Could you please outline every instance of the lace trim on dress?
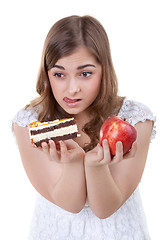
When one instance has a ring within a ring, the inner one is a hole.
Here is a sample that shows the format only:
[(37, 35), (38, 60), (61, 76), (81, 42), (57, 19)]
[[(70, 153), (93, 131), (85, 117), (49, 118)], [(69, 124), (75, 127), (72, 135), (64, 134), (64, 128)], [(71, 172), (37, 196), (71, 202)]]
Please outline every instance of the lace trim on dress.
[(19, 111), (18, 112), (13, 119), (12, 123), (16, 123), (20, 126), (22, 127), (26, 127), (28, 126), (30, 122), (36, 121), (38, 117), (38, 109), (39, 109), (38, 107), (32, 108), (33, 107), (29, 107), (26, 109), (24, 108)]
[(153, 127), (152, 132), (151, 139), (154, 139), (156, 134), (156, 125), (155, 127), (156, 118), (151, 111), (147, 106), (141, 103), (134, 101), (125, 99), (121, 108), (118, 115), (119, 116), (123, 118), (128, 122), (134, 126), (135, 126), (136, 123), (141, 122), (146, 122), (144, 121), (149, 120), (153, 121)]

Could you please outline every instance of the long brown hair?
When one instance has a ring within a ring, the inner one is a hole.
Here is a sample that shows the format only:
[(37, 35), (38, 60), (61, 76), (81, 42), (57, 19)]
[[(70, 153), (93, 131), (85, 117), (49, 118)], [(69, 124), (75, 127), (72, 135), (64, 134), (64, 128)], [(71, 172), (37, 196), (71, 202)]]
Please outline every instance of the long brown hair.
[(122, 105), (124, 97), (118, 97), (118, 84), (112, 61), (109, 41), (105, 30), (98, 20), (90, 16), (71, 16), (62, 19), (55, 23), (49, 31), (45, 41), (41, 61), (41, 63), (38, 75), (36, 89), (39, 95), (39, 97), (33, 100), (28, 106), (32, 107), (39, 106), (38, 117), (38, 121), (47, 121), (61, 118), (72, 117), (62, 109), (56, 101), (52, 92), (48, 76), (48, 72), (61, 57), (69, 55), (79, 46), (86, 46), (95, 57), (102, 67), (102, 77), (100, 91), (97, 97), (88, 109), (88, 110), (93, 116), (92, 120), (85, 125), (82, 130), (89, 136), (91, 140), (90, 144), (89, 144), (84, 147), (84, 151), (88, 151), (95, 147), (99, 140), (99, 130), (104, 120), (110, 116), (117, 114)]

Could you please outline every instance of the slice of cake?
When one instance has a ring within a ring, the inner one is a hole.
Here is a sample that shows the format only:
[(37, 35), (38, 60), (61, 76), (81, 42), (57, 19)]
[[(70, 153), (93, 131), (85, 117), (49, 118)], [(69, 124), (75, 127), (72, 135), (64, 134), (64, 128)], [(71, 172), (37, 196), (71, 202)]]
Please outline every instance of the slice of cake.
[(50, 139), (54, 141), (57, 141), (71, 139), (81, 135), (78, 134), (78, 130), (76, 122), (74, 118), (67, 118), (69, 119), (53, 120), (55, 121), (45, 122), (42, 123), (38, 121), (33, 122), (29, 124), (29, 131), (31, 142), (35, 144), (35, 146), (39, 147), (43, 141), (48, 143)]

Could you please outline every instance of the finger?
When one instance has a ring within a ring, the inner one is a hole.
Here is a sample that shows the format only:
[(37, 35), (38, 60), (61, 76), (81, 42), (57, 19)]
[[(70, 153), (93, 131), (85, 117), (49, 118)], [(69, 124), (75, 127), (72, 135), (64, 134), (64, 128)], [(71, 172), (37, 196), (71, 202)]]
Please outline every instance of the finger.
[(47, 143), (46, 142), (42, 142), (41, 147), (43, 152), (48, 155), (49, 153), (49, 148)]
[(93, 153), (97, 153), (97, 156), (99, 160), (100, 161), (104, 159), (104, 156), (103, 147), (98, 143), (96, 147), (94, 148)]
[(64, 141), (60, 141), (59, 144), (60, 142), (60, 148), (61, 156), (61, 160), (62, 162), (67, 159), (68, 155), (68, 152), (67, 147)]
[(103, 152), (104, 158), (103, 159), (103, 163), (109, 163), (111, 160), (110, 148), (109, 147), (108, 140), (106, 139), (104, 139), (102, 144), (103, 146)]
[(134, 149), (132, 150), (136, 153), (138, 146), (138, 144), (136, 140), (132, 145), (132, 149), (130, 150)]
[(135, 157), (137, 150), (137, 141), (135, 141), (132, 145), (132, 147), (129, 153), (127, 153), (124, 157), (124, 159), (128, 158), (132, 158)]
[(116, 163), (121, 162), (119, 161), (123, 160), (123, 145), (121, 141), (118, 141), (116, 144), (116, 154), (114, 158), (113, 157), (113, 162)]
[(50, 151), (50, 160), (53, 161), (53, 160), (57, 162), (59, 162), (59, 157), (55, 142), (51, 140), (49, 141)]

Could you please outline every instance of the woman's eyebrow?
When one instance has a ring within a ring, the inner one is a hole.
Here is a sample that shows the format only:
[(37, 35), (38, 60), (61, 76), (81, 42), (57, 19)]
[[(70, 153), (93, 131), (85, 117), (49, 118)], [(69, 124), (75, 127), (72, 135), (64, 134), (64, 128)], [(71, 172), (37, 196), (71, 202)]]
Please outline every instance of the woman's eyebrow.
[(92, 64), (87, 64), (77, 67), (78, 70), (88, 67), (92, 67), (96, 68), (96, 66)]
[[(92, 64), (86, 64), (84, 65), (78, 66), (77, 69), (78, 70), (88, 67), (92, 67), (96, 68), (96, 66)], [(64, 70), (66, 69), (62, 66), (60, 65), (54, 65), (53, 68), (56, 68)]]
[(66, 69), (62, 66), (60, 65), (54, 65), (53, 68), (58, 68), (64, 70)]

